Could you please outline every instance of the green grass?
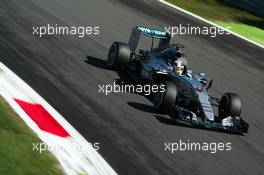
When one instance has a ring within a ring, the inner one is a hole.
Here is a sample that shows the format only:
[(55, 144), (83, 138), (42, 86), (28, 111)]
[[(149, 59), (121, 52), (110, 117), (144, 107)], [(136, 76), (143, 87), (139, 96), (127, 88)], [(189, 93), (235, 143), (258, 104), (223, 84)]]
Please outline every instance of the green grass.
[(232, 22), (227, 22), (217, 21), (213, 21), (217, 24), (224, 27), (231, 27), (231, 29), (232, 31), (248, 38), (260, 44), (264, 45), (264, 30), (261, 29), (256, 27), (251, 26), (244, 24), (240, 24)]
[(41, 155), (38, 151), (33, 151), (33, 143), (41, 143), (41, 141), (25, 124), (12, 110), (8, 104), (0, 96), (0, 174), (7, 175), (56, 175), (63, 174), (58, 162), (56, 160), (52, 155), (52, 154), (47, 151), (42, 152)]
[(226, 27), (231, 27), (230, 30), (248, 38), (260, 44), (264, 45), (264, 19), (260, 17), (254, 15), (248, 12), (234, 8), (223, 3), (217, 0), (167, 0), (167, 1), (202, 17), (206, 19), (216, 23), (221, 26)]

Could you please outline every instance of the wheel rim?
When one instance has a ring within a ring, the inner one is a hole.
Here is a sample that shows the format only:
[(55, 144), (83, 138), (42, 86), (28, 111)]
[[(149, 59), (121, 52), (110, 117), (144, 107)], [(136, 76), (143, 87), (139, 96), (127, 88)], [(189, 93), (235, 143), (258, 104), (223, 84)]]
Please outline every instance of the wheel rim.
[(112, 66), (114, 63), (116, 55), (116, 46), (114, 43), (110, 49), (107, 61), (107, 64), (110, 66)]
[(159, 92), (155, 94), (153, 102), (155, 107), (156, 108), (157, 108), (161, 105), (163, 97), (163, 93), (161, 92)]
[(224, 95), (221, 100), (219, 108), (219, 117), (223, 119), (223, 118), (228, 117), (229, 104), (229, 100), (227, 95)]

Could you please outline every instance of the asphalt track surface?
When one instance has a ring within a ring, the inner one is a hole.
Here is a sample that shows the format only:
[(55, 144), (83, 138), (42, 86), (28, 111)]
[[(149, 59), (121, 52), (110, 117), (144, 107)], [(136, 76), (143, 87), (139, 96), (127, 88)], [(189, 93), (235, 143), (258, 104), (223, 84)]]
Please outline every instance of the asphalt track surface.
[[(186, 46), (184, 50), (188, 57), (189, 62), (194, 71), (205, 71), (215, 80), (211, 93), (218, 96), (227, 91), (237, 92), (243, 99), (243, 116), (250, 124), (249, 133), (243, 136), (178, 126), (156, 118), (157, 114), (153, 113), (150, 101), (143, 96), (134, 93), (104, 95), (98, 93), (98, 84), (111, 84), (117, 80), (125, 81), (126, 77), (120, 77), (117, 73), (107, 69), (105, 65), (106, 55), (110, 44), (116, 40), (127, 42), (132, 27), (136, 25), (145, 25), (151, 27), (161, 27), (181, 24), (204, 25), (202, 22), (162, 5), (155, 1), (77, 0), (73, 1), (67, 0), (62, 1), (58, 0), (0, 0), (0, 60), (20, 76), (39, 93), (73, 125), (89, 142), (100, 142), (100, 153), (117, 172), (123, 175), (188, 174), (263, 174), (264, 150), (264, 118), (263, 114), (264, 104), (264, 50), (233, 36), (226, 36), (214, 38), (202, 36), (179, 36), (173, 40)], [(99, 26), (101, 33), (97, 36), (91, 36), (83, 38), (63, 36), (50, 36), (41, 38), (32, 35), (32, 26), (48, 25), (46, 24), (54, 24), (84, 26)], [(174, 152), (174, 155), (164, 150), (164, 142), (170, 142), (189, 141), (194, 142), (232, 142), (232, 151), (219, 152), (215, 154), (199, 151)], [(88, 54), (89, 60), (85, 59)]]

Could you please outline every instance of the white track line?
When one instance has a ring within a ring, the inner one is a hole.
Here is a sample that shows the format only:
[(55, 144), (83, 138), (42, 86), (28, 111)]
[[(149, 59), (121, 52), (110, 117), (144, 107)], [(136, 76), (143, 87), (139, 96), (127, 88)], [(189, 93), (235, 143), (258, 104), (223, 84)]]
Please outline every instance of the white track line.
[[(118, 175), (103, 158), (97, 151), (95, 151), (88, 141), (69, 123), (49, 104), (42, 97), (20, 78), (7, 67), (2, 63), (0, 61), (0, 93), (6, 100), (10, 105), (26, 123), (26, 124), (30, 126), (33, 131), (44, 141), (51, 138), (55, 141), (61, 138), (48, 134), (49, 138), (45, 136), (45, 132), (41, 131), (38, 127), (27, 115), (20, 107), (15, 101), (14, 98), (18, 97), (23, 99), (27, 99), (42, 105), (63, 128), (70, 134), (70, 138), (66, 138), (70, 142), (76, 143), (86, 150), (83, 150), (83, 152), (78, 152), (73, 154), (69, 153), (68, 156), (71, 155), (73, 159), (69, 162), (68, 160), (66, 163), (72, 164), (76, 163), (80, 165), (83, 170), (88, 170), (85, 172), (94, 172), (88, 175)], [(56, 152), (54, 156), (59, 155), (59, 160), (65, 160), (65, 156), (62, 155), (66, 153)], [(70, 170), (64, 167), (68, 166), (63, 166), (67, 174), (75, 174)]]
[(209, 24), (222, 29), (234, 35), (235, 36), (240, 38), (255, 45), (264, 49), (264, 46), (243, 36), (236, 33), (221, 26), (217, 24), (205, 19), (205, 18), (202, 17), (192, 13), (175, 5), (172, 4), (164, 0), (157, 0), (163, 4), (167, 5), (182, 12), (198, 19)]

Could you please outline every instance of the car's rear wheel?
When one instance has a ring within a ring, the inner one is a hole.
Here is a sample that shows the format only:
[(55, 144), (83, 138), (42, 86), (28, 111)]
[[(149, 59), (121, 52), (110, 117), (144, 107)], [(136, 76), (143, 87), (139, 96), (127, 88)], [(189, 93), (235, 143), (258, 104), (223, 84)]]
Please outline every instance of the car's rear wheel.
[(124, 43), (118, 42), (114, 42), (110, 48), (108, 53), (107, 64), (110, 68), (115, 69), (119, 69), (128, 65), (130, 61), (131, 51), (128, 45)]
[(161, 83), (160, 87), (162, 84), (165, 88), (165, 91), (160, 90), (160, 91), (154, 94), (153, 102), (154, 106), (154, 109), (160, 112), (169, 112), (176, 103), (178, 95), (177, 90), (176, 84), (170, 81), (166, 81), (162, 83)]
[(219, 112), (219, 118), (222, 119), (223, 119), (230, 116), (233, 117), (239, 117), (241, 113), (242, 105), (242, 101), (240, 96), (234, 93), (225, 93), (220, 100), (218, 112)]

